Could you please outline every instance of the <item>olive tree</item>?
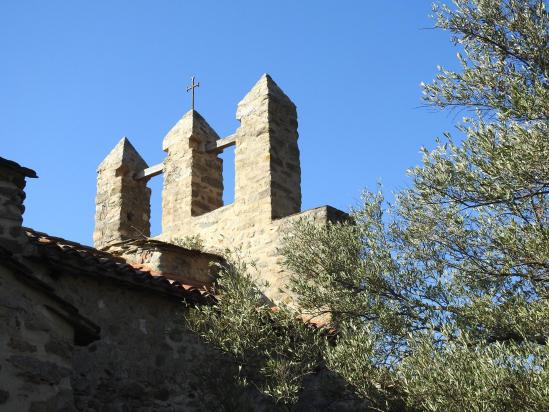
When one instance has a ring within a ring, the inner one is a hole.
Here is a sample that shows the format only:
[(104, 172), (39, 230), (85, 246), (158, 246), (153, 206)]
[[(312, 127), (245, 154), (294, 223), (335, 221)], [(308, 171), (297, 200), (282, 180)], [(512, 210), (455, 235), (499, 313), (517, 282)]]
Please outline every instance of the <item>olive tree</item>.
[[(465, 116), (453, 134), (446, 133), (433, 150), (423, 149), (423, 164), (408, 171), (413, 183), (397, 195), (394, 204), (387, 204), (381, 191), (364, 193), (362, 205), (352, 211), (350, 221), (320, 227), (301, 221), (286, 238), (282, 252), (293, 275), (287, 287), (297, 298), (298, 311), (308, 319), (329, 319), (327, 326), (336, 333), (328, 339), (322, 328), (307, 328), (291, 309), (285, 308), (273, 318), (269, 305), (259, 304), (262, 309), (228, 310), (223, 302), (218, 309), (197, 310), (194, 326), (214, 343), (236, 339), (240, 348), (231, 352), (245, 363), (247, 350), (259, 354), (264, 358), (259, 374), (279, 402), (290, 404), (297, 399), (304, 376), (323, 366), (343, 378), (358, 396), (369, 400), (372, 408), (382, 410), (400, 407), (416, 410), (445, 411), (549, 410), (549, 50), (548, 16), (543, 0), (454, 0), (451, 6), (434, 4), (436, 27), (452, 32), (461, 65), (459, 72), (442, 68), (432, 83), (423, 85), (425, 104), (444, 109), (462, 111)], [(221, 278), (222, 285), (237, 284), (250, 277), (238, 270), (226, 272)], [(245, 292), (230, 302), (235, 308), (244, 307), (254, 301)], [(276, 351), (264, 351), (260, 336), (276, 343)], [(253, 325), (246, 335), (239, 334), (235, 321)], [(230, 287), (225, 287), (226, 296), (235, 296)], [(273, 372), (281, 368), (280, 362), (286, 365), (283, 374)], [(234, 326), (217, 329), (219, 322)]]

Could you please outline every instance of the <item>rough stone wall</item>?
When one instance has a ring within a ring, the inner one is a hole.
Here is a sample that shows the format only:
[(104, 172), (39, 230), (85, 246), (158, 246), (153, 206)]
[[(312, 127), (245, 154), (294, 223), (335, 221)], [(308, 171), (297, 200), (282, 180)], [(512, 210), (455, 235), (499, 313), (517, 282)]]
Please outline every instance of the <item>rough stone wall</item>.
[(150, 236), (150, 190), (146, 185), (146, 180), (135, 180), (134, 175), (148, 166), (125, 136), (115, 147), (98, 167), (95, 230), (93, 236), (95, 248), (103, 248), (110, 244), (138, 237)]
[(56, 278), (49, 278), (46, 271), (41, 277), (55, 288), (57, 294), (78, 308), (81, 314), (90, 318), (102, 329), (100, 339), (86, 346), (76, 347), (74, 352), (72, 381), (76, 408), (80, 411), (216, 411), (276, 410), (270, 402), (262, 398), (254, 390), (244, 391), (236, 387), (231, 378), (235, 365), (207, 345), (185, 327), (185, 316), (187, 309), (184, 303), (176, 298), (154, 292), (150, 290), (131, 288), (126, 285), (97, 277), (57, 272)]
[(74, 411), (73, 392), (71, 383), (73, 344), (74, 331), (71, 325), (52, 310), (57, 304), (46, 296), (17, 280), (17, 275), (5, 267), (0, 263), (0, 410), (8, 412), (35, 411)]
[(222, 259), (219, 256), (207, 254), (197, 250), (190, 250), (182, 247), (153, 240), (137, 240), (135, 241), (122, 243), (109, 248), (109, 253), (122, 258), (136, 267), (142, 267), (147, 270), (151, 270), (153, 274), (161, 274), (170, 279), (177, 280), (184, 284), (196, 286), (211, 285), (216, 278), (217, 270), (215, 263), (221, 263)]
[[(199, 235), (203, 242), (207, 251), (220, 254), (227, 248), (233, 250), (238, 250), (243, 258), (256, 264), (259, 272), (260, 280), (268, 282), (268, 286), (264, 289), (265, 295), (275, 302), (290, 302), (290, 297), (279, 290), (286, 285), (288, 275), (283, 266), (283, 258), (278, 251), (284, 236), (291, 228), (293, 223), (302, 219), (322, 225), (342, 219), (346, 214), (329, 206), (324, 206), (309, 210), (276, 220), (244, 220), (239, 218), (237, 204), (231, 204), (207, 214), (193, 218), (190, 233)], [(169, 237), (163, 240), (169, 241)]]
[[(1, 275), (0, 305), (0, 410), (12, 412), (26, 411), (39, 412), (59, 411), (114, 412), (137, 411), (144, 412), (205, 411), (288, 411), (286, 407), (275, 404), (252, 387), (244, 388), (236, 384), (237, 365), (229, 358), (212, 348), (186, 328), (185, 319), (188, 309), (178, 298), (158, 293), (148, 289), (131, 287), (115, 280), (64, 271), (57, 267), (54, 273), (36, 259), (32, 264), (33, 272), (54, 289), (56, 295), (79, 309), (79, 313), (100, 327), (100, 338), (84, 346), (73, 346), (73, 330), (68, 324), (45, 309), (44, 298), (14, 284), (8, 284)], [(356, 401), (347, 391), (343, 382), (332, 374), (322, 371), (308, 377), (300, 401), (291, 409), (297, 411), (366, 411), (364, 403)]]

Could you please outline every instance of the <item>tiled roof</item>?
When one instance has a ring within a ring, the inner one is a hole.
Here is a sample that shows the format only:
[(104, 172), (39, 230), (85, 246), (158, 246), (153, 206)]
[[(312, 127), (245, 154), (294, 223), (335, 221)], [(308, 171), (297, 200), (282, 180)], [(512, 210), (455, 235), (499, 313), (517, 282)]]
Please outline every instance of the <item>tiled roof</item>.
[(163, 276), (154, 275), (149, 271), (139, 269), (128, 264), (121, 258), (100, 250), (61, 238), (52, 236), (28, 228), (24, 228), (26, 234), (32, 244), (36, 247), (39, 259), (44, 260), (55, 266), (72, 273), (81, 273), (86, 275), (95, 276), (118, 281), (130, 286), (146, 289), (182, 298), (191, 303), (197, 304), (210, 302), (213, 297), (205, 290), (169, 279)]
[(224, 259), (221, 256), (200, 250), (181, 246), (163, 241), (153, 238), (134, 238), (122, 242), (109, 244), (109, 246), (118, 246), (122, 249), (126, 249), (132, 246), (139, 246), (145, 248), (151, 248), (149, 249), (157, 248), (161, 250), (171, 250), (183, 255), (194, 256), (198, 256), (198, 255), (210, 258), (214, 261), (220, 261)]

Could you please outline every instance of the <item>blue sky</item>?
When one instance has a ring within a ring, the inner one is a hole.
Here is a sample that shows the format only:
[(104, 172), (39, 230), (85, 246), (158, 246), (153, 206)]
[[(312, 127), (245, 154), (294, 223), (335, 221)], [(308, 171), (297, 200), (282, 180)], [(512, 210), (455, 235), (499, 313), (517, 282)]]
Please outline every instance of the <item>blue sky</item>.
[[(90, 245), (93, 230), (96, 167), (122, 136), (127, 136), (150, 165), (162, 162), (161, 141), (168, 130), (190, 107), (190, 96), (184, 91), (193, 74), (198, 77), (197, 109), (223, 138), (239, 126), (235, 118), (236, 105), (264, 72), (268, 72), (298, 107), (302, 176), (303, 209), (329, 204), (345, 210), (358, 203), (363, 188), (374, 189), (379, 180), (389, 193), (407, 185), (406, 169), (420, 163), (419, 146), (433, 147), (435, 137), (452, 128), (457, 118), (452, 114), (422, 108), (420, 82), (433, 79), (438, 64), (455, 67), (455, 50), (444, 31), (426, 29), (432, 26), (430, 0), (364, 1), (239, 1), (105, 1), (58, 1), (2, 0), (0, 10), (0, 155), (36, 170), (41, 178), (28, 182), (24, 225)], [(153, 191), (152, 232), (159, 234), (161, 177), (155, 177), (150, 185)], [(225, 178), (231, 192), (233, 175), (229, 166)]]

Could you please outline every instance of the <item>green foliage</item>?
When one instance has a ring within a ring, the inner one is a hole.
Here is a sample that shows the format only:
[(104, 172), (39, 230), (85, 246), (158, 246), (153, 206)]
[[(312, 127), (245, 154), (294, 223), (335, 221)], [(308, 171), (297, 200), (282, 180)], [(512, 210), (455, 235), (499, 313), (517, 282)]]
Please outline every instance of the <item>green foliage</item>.
[(204, 306), (191, 310), (188, 320), (189, 327), (199, 333), (204, 339), (232, 356), (239, 365), (239, 375), (237, 379), (244, 385), (250, 381), (263, 392), (281, 403), (295, 403), (302, 387), (303, 378), (314, 371), (321, 359), (321, 350), (323, 343), (321, 331), (304, 322), (291, 310), (283, 305), (273, 308), (265, 298), (257, 286), (252, 275), (254, 268), (248, 265), (238, 256), (228, 254), (229, 263), (221, 267), (217, 287), (218, 304), (211, 306)]
[[(458, 139), (448, 133), (432, 152), (423, 148), (423, 164), (409, 171), (414, 184), (396, 195), (395, 205), (387, 205), (382, 193), (365, 193), (362, 206), (352, 212), (352, 222), (331, 224), (323, 228), (303, 220), (285, 240), (283, 251), (287, 267), (294, 274), (288, 286), (307, 318), (329, 319), (338, 334), (334, 345), (318, 332), (296, 326), (295, 316), (288, 307), (273, 315), (244, 269), (235, 267), (229, 279), (243, 279), (248, 286), (225, 284), (228, 299), (222, 298), (218, 306), (201, 310), (201, 330), (209, 339), (244, 363), (257, 352), (263, 355), (255, 380), (276, 382), (260, 388), (288, 404), (296, 401), (303, 376), (322, 364), (343, 378), (361, 398), (369, 399), (371, 406), (385, 411), (401, 404), (412, 410), (445, 411), (530, 411), (549, 410), (549, 129), (549, 88), (548, 15), (541, 0), (455, 0), (454, 7), (435, 5), (437, 27), (451, 31), (463, 54), (457, 55), (463, 67), (459, 73), (441, 68), (434, 82), (424, 86), (425, 103), (438, 107), (462, 108), (471, 112), (458, 127)], [(271, 362), (298, 365), (276, 374)]]
[(193, 250), (199, 250), (199, 251), (204, 249), (204, 243), (202, 239), (199, 235), (190, 235), (182, 238), (178, 237), (171, 238), (171, 243), (181, 247)]
[(402, 385), (405, 389), (409, 404), (415, 404), (428, 411), (521, 411), (540, 411), (549, 409), (549, 390), (547, 386), (549, 379), (549, 357), (546, 348), (530, 342), (494, 342), (480, 342), (465, 335), (460, 335), (457, 339), (440, 346), (433, 346), (430, 339), (419, 336), (411, 341), (413, 355), (406, 358), (397, 372)]

